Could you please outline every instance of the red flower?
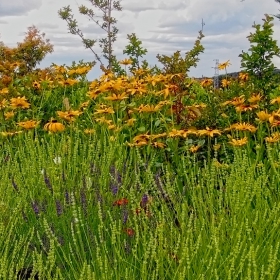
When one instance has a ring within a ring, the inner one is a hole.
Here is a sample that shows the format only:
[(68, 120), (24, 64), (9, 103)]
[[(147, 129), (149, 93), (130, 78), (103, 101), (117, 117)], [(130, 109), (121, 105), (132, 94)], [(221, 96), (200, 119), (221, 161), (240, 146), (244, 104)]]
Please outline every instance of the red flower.
[(129, 236), (133, 236), (135, 233), (135, 231), (134, 230), (130, 228), (126, 228), (125, 230), (124, 228), (124, 232)]
[(116, 200), (113, 204), (113, 206), (120, 206), (127, 205), (128, 204), (128, 200), (125, 198), (121, 198), (123, 199)]

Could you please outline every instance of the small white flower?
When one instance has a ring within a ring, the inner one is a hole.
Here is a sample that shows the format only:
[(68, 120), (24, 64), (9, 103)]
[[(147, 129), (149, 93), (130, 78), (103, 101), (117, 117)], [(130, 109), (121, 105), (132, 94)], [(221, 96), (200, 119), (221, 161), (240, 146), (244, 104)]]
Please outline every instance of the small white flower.
[(55, 164), (61, 164), (61, 157), (58, 156), (53, 159), (53, 160)]
[(45, 169), (43, 169), (39, 172), (43, 175), (45, 174)]

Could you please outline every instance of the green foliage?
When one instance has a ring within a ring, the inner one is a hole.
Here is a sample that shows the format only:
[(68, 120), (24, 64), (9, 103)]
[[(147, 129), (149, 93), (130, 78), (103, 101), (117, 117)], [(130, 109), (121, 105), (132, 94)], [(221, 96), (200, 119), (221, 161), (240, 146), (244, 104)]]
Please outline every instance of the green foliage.
[[(47, 72), (29, 75), (12, 81), (8, 89), (1, 90), (0, 120), (3, 125), (0, 141), (0, 279), (118, 279), (168, 280), (203, 279), (278, 279), (280, 243), (278, 237), (280, 228), (279, 217), (280, 160), (279, 114), (277, 110), (280, 102), (278, 89), (272, 92), (275, 99), (269, 107), (262, 98), (252, 95), (253, 83), (233, 81), (227, 88), (217, 89), (186, 77), (189, 68), (197, 64), (199, 55), (204, 49), (201, 44), (201, 31), (193, 49), (182, 58), (179, 51), (170, 57), (157, 55), (164, 66), (165, 77), (156, 66), (147, 72), (148, 63), (145, 59), (140, 66), (140, 59), (147, 51), (134, 33), (128, 36), (130, 43), (124, 51), (133, 62), (131, 71), (140, 69), (134, 76), (116, 78), (109, 70), (98, 80), (89, 83), (84, 77), (93, 63), (80, 61), (68, 67), (55, 65)], [(44, 124), (54, 117), (65, 124), (66, 132), (43, 131)], [(31, 108), (12, 107), (12, 95), (25, 95)], [(68, 6), (60, 15), (70, 23), (74, 35), (79, 31)], [(111, 71), (120, 76), (127, 74), (112, 54)], [(18, 122), (34, 119), (42, 122), (37, 128), (23, 129)], [(91, 0), (102, 10), (106, 11), (107, 1)], [(80, 13), (94, 17), (93, 11), (81, 5)], [(91, 49), (95, 42), (83, 38), (84, 45)], [(58, 110), (74, 117), (69, 120), (62, 117)], [(7, 112), (15, 114), (7, 119)], [(104, 54), (109, 54), (109, 49), (103, 49)], [(80, 78), (71, 86), (71, 80)]]
[[(113, 10), (120, 11), (122, 10), (122, 8), (119, 1), (94, 0), (90, 0), (93, 7), (101, 13), (101, 15), (95, 13), (93, 9), (88, 8), (83, 5), (79, 6), (79, 10), (80, 14), (87, 16), (91, 20), (107, 34), (104, 38), (99, 39), (99, 46), (102, 50), (103, 57), (108, 61), (108, 68), (112, 69), (115, 58), (113, 54), (113, 44), (116, 40), (116, 36), (119, 31), (115, 25), (117, 22), (116, 18), (112, 17)], [(97, 53), (93, 48), (97, 41), (97, 40), (85, 38), (83, 33), (78, 27), (77, 21), (74, 19), (74, 15), (70, 13), (73, 12), (72, 11), (69, 5), (63, 8), (58, 11), (60, 18), (66, 21), (70, 32), (71, 33), (80, 37), (86, 49), (90, 49), (93, 53), (103, 69), (105, 68), (103, 63), (100, 57)], [(101, 23), (97, 18), (101, 17), (103, 21)]]
[[(1, 171), (0, 206), (1, 211), (0, 222), (0, 279), (18, 279), (17, 275), (21, 275), (22, 279), (29, 277), (33, 279), (120, 279), (124, 275), (132, 279), (156, 280), (211, 279), (214, 274), (216, 279), (243, 279), (255, 274), (255, 279), (277, 279), (279, 268), (279, 189), (279, 174), (273, 165), (279, 158), (278, 147), (271, 148), (267, 162), (251, 160), (244, 149), (235, 148), (233, 160), (228, 164), (218, 164), (215, 158), (200, 169), (198, 159), (186, 152), (181, 154), (177, 159), (171, 155), (168, 162), (158, 167), (158, 151), (148, 155), (139, 150), (130, 151), (117, 142), (110, 142), (104, 133), (88, 138), (77, 132), (70, 135), (46, 135), (39, 139), (26, 134), (20, 139), (13, 139), (4, 143), (0, 148)], [(120, 198), (127, 198), (127, 205), (115, 205)], [(148, 197), (145, 207), (139, 202), (146, 201), (142, 198)], [(136, 208), (141, 212), (136, 214)]]
[(41, 33), (34, 25), (28, 28), (28, 30), (25, 34), (24, 42), (18, 42), (16, 48), (10, 48), (6, 46), (1, 41), (0, 48), (0, 65), (3, 65), (0, 70), (1, 71), (2, 69), (5, 73), (6, 68), (10, 68), (8, 66), (14, 63), (19, 63), (19, 67), (18, 71), (20, 75), (24, 75), (33, 71), (38, 64), (44, 59), (47, 54), (53, 52), (53, 45), (49, 41), (49, 39), (45, 39), (45, 33)]
[(277, 40), (274, 40), (272, 36), (273, 34), (273, 17), (266, 14), (263, 20), (264, 22), (262, 26), (259, 24), (254, 24), (255, 32), (250, 34), (247, 38), (251, 44), (248, 52), (241, 51), (243, 52), (238, 56), (241, 57), (241, 67), (248, 73), (251, 80), (254, 84), (257, 90), (262, 90), (265, 95), (269, 94), (271, 90), (277, 87), (276, 82), (276, 76), (274, 73), (275, 67), (272, 61), (275, 56), (280, 56), (280, 49), (277, 45)]
[(38, 64), (44, 59), (47, 54), (53, 52), (53, 45), (49, 43), (49, 39), (45, 39), (45, 33), (40, 33), (40, 31), (34, 26), (30, 26), (32, 27), (29, 27), (23, 42), (19, 43), (15, 52), (15, 58), (16, 60), (25, 62), (26, 67), (26, 71), (28, 72), (34, 69), (36, 66)]
[(125, 69), (122, 68), (118, 60), (117, 60), (115, 56), (113, 57), (112, 66), (112, 70), (114, 74), (118, 77), (122, 76), (126, 76), (127, 74), (125, 70)]
[(158, 61), (162, 63), (164, 67), (163, 68), (163, 73), (170, 74), (175, 74), (182, 73), (186, 75), (187, 75), (187, 73), (191, 67), (196, 67), (199, 60), (198, 55), (204, 51), (204, 47), (201, 45), (201, 41), (204, 36), (201, 30), (197, 39), (194, 45), (193, 49), (185, 53), (185, 57), (181, 57), (181, 51), (176, 51), (172, 56), (160, 55), (158, 53), (157, 57)]
[[(127, 54), (132, 61), (132, 64), (130, 68), (129, 66), (129, 70), (132, 72), (135, 70), (140, 68), (140, 62), (139, 60), (141, 56), (142, 58), (144, 54), (145, 56), (147, 52), (147, 49), (144, 48), (140, 45), (142, 45), (142, 41), (137, 38), (134, 32), (133, 34), (128, 34), (127, 37), (129, 41), (129, 44), (125, 47), (125, 51), (124, 49), (123, 54)], [(146, 60), (144, 63), (144, 67), (147, 64)]]

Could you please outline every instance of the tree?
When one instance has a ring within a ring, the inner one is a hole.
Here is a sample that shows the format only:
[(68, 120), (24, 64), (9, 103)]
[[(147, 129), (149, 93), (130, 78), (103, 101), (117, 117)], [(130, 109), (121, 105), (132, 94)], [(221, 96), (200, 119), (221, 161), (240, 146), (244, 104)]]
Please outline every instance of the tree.
[[(106, 34), (106, 38), (99, 39), (99, 45), (102, 50), (103, 56), (108, 62), (107, 68), (112, 69), (112, 65), (117, 60), (113, 54), (113, 44), (116, 40), (116, 36), (118, 32), (118, 30), (115, 25), (117, 22), (116, 18), (112, 17), (113, 10), (120, 11), (122, 10), (122, 8), (119, 1), (107, 0), (89, 0), (94, 8), (102, 14), (100, 15), (94, 13), (93, 9), (90, 9), (83, 5), (79, 6), (79, 10), (80, 14), (86, 15), (89, 19), (96, 23)], [(83, 33), (78, 27), (77, 21), (73, 18), (75, 17), (71, 13), (70, 5), (59, 10), (58, 14), (61, 18), (67, 22), (70, 33), (77, 35), (81, 38), (84, 45), (86, 49), (90, 49), (93, 53), (100, 64), (101, 69), (105, 68), (103, 63), (99, 55), (93, 48), (97, 41), (95, 40), (85, 38)], [(99, 21), (98, 18), (102, 18), (102, 22)]]
[(263, 20), (264, 22), (262, 26), (254, 23), (252, 27), (255, 28), (255, 32), (250, 34), (247, 38), (251, 44), (248, 52), (241, 51), (243, 52), (238, 56), (241, 57), (241, 68), (244, 68), (249, 75), (249, 77), (254, 84), (257, 90), (261, 90), (265, 93), (276, 87), (276, 76), (274, 72), (276, 68), (272, 61), (275, 56), (280, 56), (280, 50), (277, 44), (277, 40), (273, 40), (273, 17), (266, 14)]
[[(129, 69), (131, 72), (135, 70), (140, 68), (140, 57), (144, 57), (142, 56), (147, 54), (147, 49), (142, 47), (142, 41), (137, 38), (135, 33), (134, 33), (126, 35), (128, 40), (129, 40), (129, 44), (126, 46), (124, 52), (123, 50), (123, 54), (125, 54), (129, 55), (130, 60), (131, 58), (132, 63), (131, 67)], [(144, 63), (147, 63), (145, 60)]]
[(8, 47), (2, 42), (0, 44), (0, 71), (7, 74), (8, 73), (17, 66), (19, 69), (19, 74), (24, 75), (34, 70), (37, 65), (44, 59), (47, 54), (53, 52), (53, 45), (49, 41), (49, 39), (45, 39), (45, 33), (42, 33), (34, 26), (29, 27), (23, 42), (18, 42), (16, 47), (12, 48)]
[(185, 53), (185, 57), (182, 57), (180, 51), (176, 51), (172, 56), (160, 55), (158, 53), (157, 57), (158, 61), (162, 63), (164, 65), (163, 72), (166, 74), (179, 74), (179, 73), (183, 74), (187, 77), (187, 73), (192, 66), (196, 67), (199, 60), (198, 55), (204, 51), (204, 47), (202, 46), (201, 41), (204, 36), (200, 30), (199, 32), (199, 36), (198, 36), (193, 48), (189, 51)]
[[(277, 18), (280, 20), (280, 14), (278, 14), (276, 15), (273, 16)], [(280, 0), (275, 0), (276, 2), (280, 4)]]
[(28, 31), (25, 33), (26, 35), (23, 42), (16, 45), (18, 45), (15, 52), (15, 59), (24, 63), (26, 67), (26, 71), (28, 72), (33, 70), (36, 66), (38, 64), (43, 60), (48, 53), (52, 53), (53, 51), (53, 46), (54, 45), (50, 44), (49, 39), (45, 39), (45, 33), (40, 33), (40, 32), (34, 25), (30, 27), (28, 27)]

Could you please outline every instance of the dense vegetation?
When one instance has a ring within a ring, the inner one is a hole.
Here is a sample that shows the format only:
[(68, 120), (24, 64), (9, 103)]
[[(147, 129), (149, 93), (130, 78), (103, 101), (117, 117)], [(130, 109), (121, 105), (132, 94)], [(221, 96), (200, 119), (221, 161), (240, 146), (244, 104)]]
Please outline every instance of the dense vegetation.
[[(280, 123), (280, 89), (272, 60), (280, 51), (272, 37), (272, 18), (266, 15), (262, 26), (254, 25), (256, 32), (248, 37), (252, 45), (248, 53), (242, 52), (242, 71), (237, 78), (224, 77), (220, 88), (214, 89), (212, 79), (197, 81), (188, 77), (187, 71), (198, 62), (198, 56), (203, 50), (201, 43), (203, 36), (201, 31), (193, 48), (183, 58), (178, 50), (171, 56), (157, 55), (164, 68), (148, 68), (145, 61), (140, 66), (140, 58), (147, 52), (135, 34), (127, 36), (130, 42), (125, 51), (129, 57), (119, 62), (105, 51), (109, 63), (106, 69), (102, 63), (103, 75), (90, 83), (85, 77), (94, 64), (81, 61), (70, 66), (53, 64), (47, 69), (34, 70), (36, 66), (53, 47), (35, 27), (29, 28), (25, 41), (13, 49), (0, 45), (0, 108), (1, 112), (0, 157), (1, 164), (0, 175), (0, 279), (7, 279), (246, 279), (280, 279), (280, 253), (279, 249), (280, 211), (279, 189), (280, 185), (279, 127)], [(228, 61), (218, 66), (226, 72), (230, 65)], [(69, 7), (61, 16), (71, 20)], [(80, 10), (85, 14), (91, 12), (85, 8)]]

